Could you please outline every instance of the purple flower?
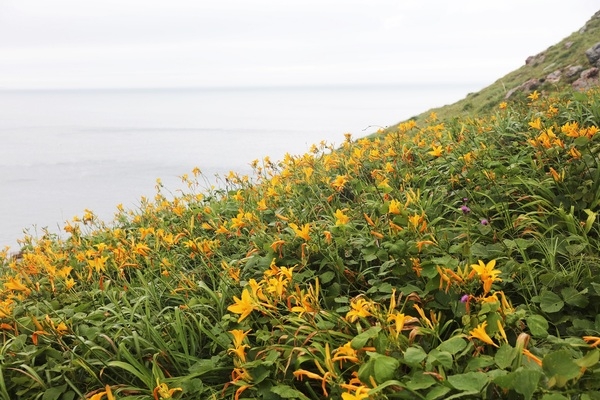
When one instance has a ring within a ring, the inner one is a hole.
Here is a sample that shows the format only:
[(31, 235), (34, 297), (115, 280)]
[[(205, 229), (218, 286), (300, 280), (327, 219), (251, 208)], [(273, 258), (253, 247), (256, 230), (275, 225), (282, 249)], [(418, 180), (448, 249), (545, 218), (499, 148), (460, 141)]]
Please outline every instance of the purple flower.
[(463, 204), (460, 208), (460, 210), (464, 213), (462, 214), (467, 214), (471, 212), (471, 210), (468, 206), (464, 205)]
[(469, 299), (470, 296), (467, 294), (466, 294), (462, 296), (460, 300), (462, 303), (466, 303)]
[(466, 197), (462, 198), (463, 203), (466, 203), (470, 200)]
[(484, 218), (485, 219), (481, 219), (480, 223), (485, 226), (489, 225), (489, 221), (488, 220)]

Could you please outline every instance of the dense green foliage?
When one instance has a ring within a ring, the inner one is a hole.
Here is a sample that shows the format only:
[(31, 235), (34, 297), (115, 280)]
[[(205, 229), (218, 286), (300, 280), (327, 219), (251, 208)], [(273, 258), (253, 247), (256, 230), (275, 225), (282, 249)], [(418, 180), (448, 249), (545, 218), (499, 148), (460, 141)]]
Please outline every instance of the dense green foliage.
[(535, 92), (522, 102), (504, 105), (488, 116), (440, 121), (432, 114), (425, 123), (405, 122), (392, 132), (370, 139), (346, 140), (337, 148), (322, 142), (303, 155), (255, 162), (252, 176), (228, 175), (219, 189), (200, 187), (201, 171), (182, 177), (190, 192), (169, 198), (159, 182), (154, 200), (144, 200), (139, 210), (120, 210), (113, 224), (107, 225), (89, 212), (65, 226), (65, 236), (24, 237), (20, 256), (4, 261), (0, 302), (1, 332), (0, 399), (181, 399), (236, 398), (291, 399), (503, 398), (594, 399), (600, 388), (600, 232), (598, 213), (600, 206), (600, 92), (541, 97)]

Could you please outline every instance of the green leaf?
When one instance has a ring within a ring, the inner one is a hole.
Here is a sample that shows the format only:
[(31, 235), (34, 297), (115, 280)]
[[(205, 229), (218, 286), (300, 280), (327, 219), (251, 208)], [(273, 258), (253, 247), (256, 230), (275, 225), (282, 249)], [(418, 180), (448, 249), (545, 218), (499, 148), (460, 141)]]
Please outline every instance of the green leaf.
[(419, 390), (428, 388), (434, 385), (436, 382), (435, 378), (428, 374), (425, 374), (421, 371), (419, 371), (412, 376), (411, 376), (409, 381), (406, 383), (406, 387), (411, 390)]
[(580, 292), (575, 289), (576, 288), (570, 287), (566, 287), (561, 290), (561, 294), (565, 302), (570, 305), (581, 308), (585, 308), (588, 304), (588, 298), (583, 294), (587, 294), (587, 288)]
[(539, 297), (540, 303), (540, 307), (544, 312), (549, 313), (554, 313), (560, 311), (564, 307), (564, 303), (562, 299), (556, 294), (549, 291), (543, 290)]
[(438, 385), (429, 391), (426, 396), (426, 400), (436, 400), (441, 398), (445, 398), (447, 393), (451, 390), (449, 387), (444, 386), (440, 386)]
[(506, 369), (511, 365), (517, 354), (516, 349), (507, 344), (503, 344), (497, 351), (494, 360), (497, 366), (501, 369)]
[(427, 359), (427, 363), (432, 366), (441, 365), (447, 369), (451, 369), (453, 365), (453, 359), (450, 353), (444, 351), (440, 351), (434, 348), (429, 354)]
[(213, 371), (216, 367), (215, 361), (211, 359), (203, 359), (199, 360), (190, 367), (189, 370), (190, 373), (196, 375), (201, 375), (208, 372)]
[(440, 351), (445, 351), (453, 355), (457, 354), (467, 346), (467, 342), (461, 336), (456, 336), (451, 338), (440, 344), (437, 348)]
[(481, 372), (469, 372), (464, 374), (454, 375), (448, 376), (447, 380), (454, 388), (461, 391), (476, 392), (481, 392), (482, 390), (488, 382), (488, 377), (485, 373)]
[(279, 385), (274, 386), (270, 389), (272, 393), (276, 394), (285, 399), (292, 399), (309, 400), (309, 398), (301, 392), (287, 385), (277, 384)]
[(393, 379), (398, 368), (400, 364), (398, 360), (395, 358), (377, 353), (370, 352), (366, 353), (371, 357), (372, 362), (374, 363), (373, 371), (375, 380), (380, 384), (386, 381)]
[(589, 143), (589, 139), (585, 136), (580, 136), (573, 141), (573, 144), (578, 147), (584, 147)]
[(536, 391), (539, 381), (543, 374), (537, 370), (526, 369), (522, 370), (518, 370), (508, 375), (515, 374), (514, 379), (514, 388), (516, 392), (522, 394), (526, 400), (528, 400), (532, 398), (535, 391)]
[(419, 347), (409, 347), (404, 354), (404, 360), (407, 364), (411, 366), (415, 366), (419, 364), (427, 357), (427, 353), (423, 349)]
[(335, 273), (332, 271), (327, 271), (320, 275), (319, 276), (320, 280), (322, 284), (325, 284), (331, 281), (335, 278)]
[(466, 368), (465, 367), (465, 372), (472, 371), (476, 371), (490, 366), (494, 364), (494, 360), (495, 359), (490, 356), (486, 355), (480, 355), (480, 356), (472, 358), (469, 361)]
[(541, 400), (568, 400), (570, 399), (558, 393), (552, 393), (550, 394), (545, 394), (542, 398)]
[(517, 370), (506, 375), (496, 377), (492, 382), (505, 389), (513, 389), (524, 396), (525, 400), (530, 400), (538, 386), (538, 383), (543, 374), (539, 370), (525, 369), (521, 367), (517, 369)]
[(528, 239), (516, 239), (514, 240), (506, 239), (505, 238), (504, 243), (508, 249), (514, 249), (516, 248), (520, 250), (524, 250), (533, 245), (535, 241)]
[(351, 347), (356, 350), (363, 348), (369, 340), (375, 338), (381, 330), (381, 326), (374, 326), (354, 337), (351, 343)]
[(56, 387), (48, 388), (44, 393), (42, 400), (54, 400), (58, 399), (61, 395), (67, 388), (67, 384), (66, 384)]
[(548, 336), (548, 329), (549, 325), (547, 321), (543, 316), (535, 314), (536, 315), (531, 315), (526, 318), (526, 322), (532, 335), (536, 337), (544, 338)]
[(580, 368), (573, 360), (568, 350), (560, 350), (547, 354), (542, 361), (542, 367), (549, 379), (548, 384), (550, 388), (555, 385), (558, 387), (564, 387), (569, 380), (577, 377), (580, 373)]
[(597, 348), (589, 352), (583, 357), (579, 359), (575, 360), (575, 362), (579, 367), (590, 368), (594, 366), (599, 362), (600, 358), (600, 352)]

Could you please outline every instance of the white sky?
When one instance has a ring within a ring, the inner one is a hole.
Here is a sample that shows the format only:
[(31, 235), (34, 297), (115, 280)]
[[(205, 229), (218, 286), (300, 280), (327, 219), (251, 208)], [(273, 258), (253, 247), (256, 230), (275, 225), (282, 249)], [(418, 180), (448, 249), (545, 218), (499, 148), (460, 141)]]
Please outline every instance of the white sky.
[(367, 0), (12, 0), (0, 0), (0, 89), (27, 88), (84, 88), (294, 85), (398, 83), (489, 83), (522, 65), (526, 57), (544, 50), (580, 28), (600, 7), (597, 0)]

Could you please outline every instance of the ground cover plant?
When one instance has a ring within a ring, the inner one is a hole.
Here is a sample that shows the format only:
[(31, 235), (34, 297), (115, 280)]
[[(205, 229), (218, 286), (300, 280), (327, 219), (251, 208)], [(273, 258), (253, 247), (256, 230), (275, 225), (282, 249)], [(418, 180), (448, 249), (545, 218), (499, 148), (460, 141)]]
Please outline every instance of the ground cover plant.
[(39, 238), (25, 237), (19, 257), (4, 257), (0, 298), (0, 399), (247, 399), (408, 399), (495, 398), (596, 399), (600, 388), (600, 247), (598, 211), (600, 207), (600, 91), (543, 96), (534, 91), (523, 102), (502, 103), (490, 115), (441, 121), (432, 113), (426, 122), (405, 121), (386, 134), (354, 140), (347, 134), (340, 146), (324, 143), (313, 146), (307, 154), (255, 161), (250, 177), (231, 172), (218, 188), (204, 187), (200, 169), (181, 177), (190, 190), (172, 197), (158, 181), (155, 199), (143, 199), (139, 210), (118, 209), (114, 223), (100, 222), (91, 211), (65, 224), (65, 235), (47, 234)]

